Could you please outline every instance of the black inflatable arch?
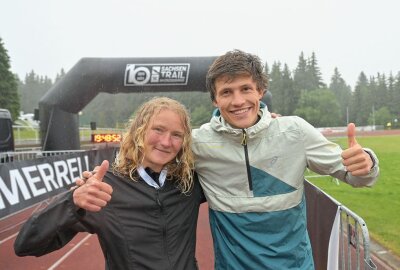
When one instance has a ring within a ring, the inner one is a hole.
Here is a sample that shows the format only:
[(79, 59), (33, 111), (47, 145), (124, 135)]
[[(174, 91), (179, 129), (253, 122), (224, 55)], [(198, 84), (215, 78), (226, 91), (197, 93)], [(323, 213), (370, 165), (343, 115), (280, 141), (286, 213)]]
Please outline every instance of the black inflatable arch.
[(197, 91), (206, 91), (205, 78), (207, 70), (216, 57), (175, 57), (171, 58), (83, 58), (59, 81), (39, 100), (39, 117), (42, 149), (47, 151), (54, 150), (73, 150), (80, 149), (79, 127), (78, 114), (85, 106), (101, 92), (113, 93), (168, 92)]
[(173, 58), (83, 58), (59, 81), (39, 100), (39, 115), (42, 150), (71, 150), (80, 149), (78, 113), (93, 99), (101, 92), (113, 93), (125, 93), (185, 91), (206, 91), (205, 82), (205, 76), (209, 66), (216, 57), (175, 57)]

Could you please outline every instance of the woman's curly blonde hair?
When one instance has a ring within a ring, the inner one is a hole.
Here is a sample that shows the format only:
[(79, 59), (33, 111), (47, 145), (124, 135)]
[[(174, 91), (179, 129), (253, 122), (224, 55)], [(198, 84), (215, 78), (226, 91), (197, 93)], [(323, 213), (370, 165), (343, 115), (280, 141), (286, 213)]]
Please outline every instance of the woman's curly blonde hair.
[(168, 170), (167, 176), (167, 180), (177, 179), (178, 186), (184, 194), (189, 192), (193, 186), (193, 176), (194, 160), (191, 148), (192, 143), (192, 139), (190, 121), (190, 117), (188, 112), (184, 105), (173, 99), (165, 97), (155, 97), (142, 105), (135, 114), (135, 115), (129, 122), (127, 126), (127, 130), (123, 137), (119, 151), (113, 164), (113, 169), (120, 174), (129, 176), (130, 179), (137, 181), (137, 176), (136, 171), (141, 164), (144, 158), (144, 139), (150, 123), (151, 123), (152, 117), (164, 110), (170, 110), (176, 113), (180, 116), (184, 131), (182, 148), (175, 159), (166, 165)]

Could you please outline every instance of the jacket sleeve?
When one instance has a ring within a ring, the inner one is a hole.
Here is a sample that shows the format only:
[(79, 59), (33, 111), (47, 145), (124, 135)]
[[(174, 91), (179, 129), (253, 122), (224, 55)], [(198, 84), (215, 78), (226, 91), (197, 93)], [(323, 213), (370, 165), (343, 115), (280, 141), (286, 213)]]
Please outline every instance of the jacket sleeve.
[(17, 256), (29, 256), (27, 255), (41, 256), (61, 248), (65, 245), (79, 232), (86, 231), (91, 232), (90, 226), (79, 221), (86, 212), (82, 209), (77, 209), (73, 202), (72, 195), (70, 191), (60, 195), (51, 205), (39, 212), (32, 215), (22, 227), (18, 235), (14, 244), (14, 249)]
[(199, 192), (200, 204), (201, 204), (205, 202), (206, 202), (206, 198), (204, 194), (203, 190), (199, 182), (198, 175), (194, 170), (193, 177), (195, 188), (197, 187), (199, 190), (198, 194)]
[(364, 176), (354, 176), (349, 172), (346, 169), (342, 162), (341, 154), (343, 151), (338, 144), (336, 144), (326, 139), (322, 134), (306, 121), (298, 117), (301, 127), (306, 156), (307, 166), (311, 170), (322, 175), (330, 175), (343, 181), (355, 187), (371, 186), (376, 182), (379, 175), (379, 161), (375, 154), (372, 150), (366, 148), (364, 149), (370, 156), (373, 162), (373, 166), (368, 174)]

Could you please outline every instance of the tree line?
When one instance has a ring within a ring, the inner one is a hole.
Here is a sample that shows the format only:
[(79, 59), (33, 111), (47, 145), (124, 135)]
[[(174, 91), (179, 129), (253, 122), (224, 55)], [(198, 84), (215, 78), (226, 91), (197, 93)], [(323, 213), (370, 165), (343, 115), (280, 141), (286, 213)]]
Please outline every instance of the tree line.
[(395, 75), (391, 74), (387, 75), (379, 73), (375, 76), (368, 77), (365, 73), (361, 71), (353, 91), (345, 81), (336, 67), (328, 86), (323, 82), (322, 77), (315, 53), (306, 59), (302, 52), (296, 67), (292, 72), (286, 63), (282, 65), (279, 61), (273, 63), (270, 71), (266, 63), (266, 71), (269, 75), (269, 90), (272, 94), (272, 104), (273, 110), (284, 115), (299, 115), (317, 127), (344, 126), (349, 122), (353, 122), (360, 126), (369, 125), (385, 125), (390, 122), (392, 126), (397, 126), (400, 119), (400, 72)]
[[(301, 53), (299, 57), (297, 65), (292, 71), (286, 63), (274, 62), (270, 68), (267, 62), (265, 66), (265, 71), (269, 76), (269, 90), (272, 94), (272, 111), (285, 115), (296, 115), (301, 116), (316, 127), (343, 126), (350, 122), (354, 122), (357, 126), (372, 125), (385, 125), (390, 122), (393, 128), (398, 126), (397, 119), (400, 120), (400, 72), (396, 75), (379, 73), (375, 76), (368, 77), (365, 73), (361, 71), (353, 91), (345, 81), (336, 67), (328, 85), (323, 82), (322, 76), (315, 53), (308, 57)], [(80, 124), (89, 126), (90, 122), (96, 122), (98, 127), (106, 127), (123, 128), (128, 120), (141, 103), (155, 96), (162, 95), (177, 99), (186, 105), (191, 114), (193, 126), (198, 126), (206, 122), (210, 119), (213, 109), (209, 94), (205, 92), (187, 92), (183, 93), (123, 93), (114, 95), (101, 92), (80, 114)], [(36, 74), (33, 70), (25, 76), (24, 80), (20, 80), (17, 76), (10, 71), (10, 59), (0, 37), (0, 107), (9, 109), (14, 120), (18, 117), (20, 111), (31, 113), (37, 108), (40, 98), (60, 79), (66, 74), (62, 68), (53, 82), (49, 77)]]

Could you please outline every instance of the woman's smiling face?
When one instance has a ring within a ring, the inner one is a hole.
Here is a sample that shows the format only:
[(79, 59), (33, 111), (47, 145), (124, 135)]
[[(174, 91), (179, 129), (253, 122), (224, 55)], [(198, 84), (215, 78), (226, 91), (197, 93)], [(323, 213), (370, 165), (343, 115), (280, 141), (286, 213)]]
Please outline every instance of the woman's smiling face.
[(168, 109), (164, 109), (152, 117), (149, 126), (148, 126), (144, 140), (144, 154), (142, 166), (151, 168), (153, 171), (160, 172), (164, 166), (174, 159), (182, 148), (184, 137), (184, 128), (181, 119), (177, 113)]

